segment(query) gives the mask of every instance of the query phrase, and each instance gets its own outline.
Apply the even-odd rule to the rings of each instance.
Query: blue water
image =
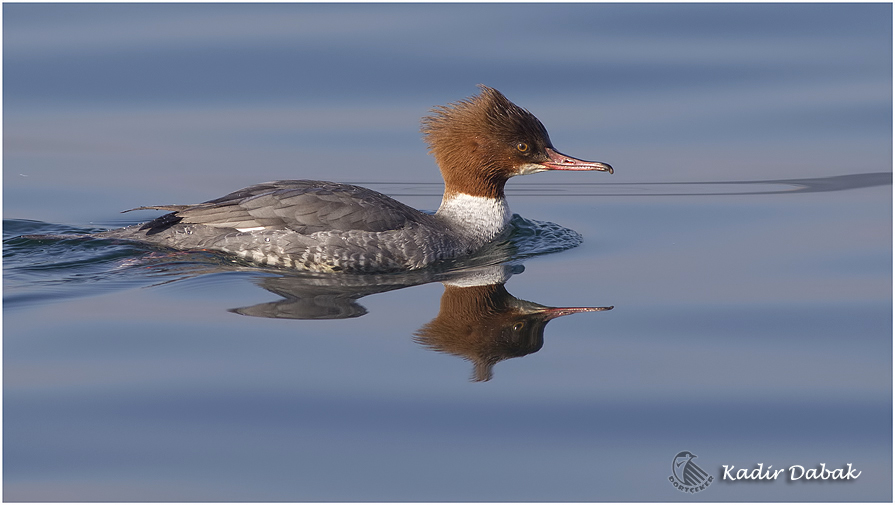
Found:
[[[4,4],[3,307],[3,500],[9,501],[892,501],[892,6],[887,4],[570,4],[566,5]],[[412,274],[337,277],[262,269],[210,253],[181,253],[95,239],[37,240],[24,234],[78,235],[151,219],[157,212],[118,214],[135,206],[199,202],[260,181],[301,178],[361,183],[423,210],[437,209],[441,190],[439,173],[419,137],[419,119],[432,107],[472,95],[478,82],[493,86],[542,119],[559,151],[613,164],[616,173],[546,173],[511,181],[506,189],[519,231],[472,262]],[[857,468],[856,481],[724,481],[723,465],[752,469],[758,466]],[[669,482],[675,455],[686,450],[715,481],[698,493],[682,493]],[[530,305],[608,307],[613,310],[567,315],[545,325],[509,313]],[[458,296],[488,316],[472,322],[448,302]],[[490,381],[477,380],[474,358],[491,352]],[[535,331],[507,339],[517,322]]]

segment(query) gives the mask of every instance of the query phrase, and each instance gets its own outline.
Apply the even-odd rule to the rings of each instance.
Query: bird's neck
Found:
[[[512,215],[505,198],[476,196],[464,193],[446,191],[436,216],[458,231],[484,243],[492,240],[502,233],[509,225]]]

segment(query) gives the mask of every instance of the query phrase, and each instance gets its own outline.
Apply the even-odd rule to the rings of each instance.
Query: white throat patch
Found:
[[[472,235],[490,240],[500,234],[509,223],[512,218],[512,214],[505,199],[499,199],[474,196],[462,193],[457,193],[444,198],[436,215],[467,231]]]

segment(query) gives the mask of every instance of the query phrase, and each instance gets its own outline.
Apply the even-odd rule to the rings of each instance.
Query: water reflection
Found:
[[[574,313],[610,310],[614,307],[552,307],[516,298],[506,290],[505,284],[512,275],[522,272],[524,268],[521,264],[504,264],[446,272],[414,272],[398,275],[281,275],[256,279],[255,284],[279,296],[280,300],[229,310],[239,314],[258,317],[295,319],[337,319],[359,317],[368,311],[357,301],[364,296],[436,281],[442,282],[445,287],[437,316],[415,333],[414,340],[427,348],[467,359],[473,364],[472,381],[489,381],[492,377],[494,364],[510,358],[520,357],[539,351],[543,345],[545,324],[556,318]]]
[[[489,381],[492,377],[494,364],[504,360],[527,355],[538,351],[543,347],[545,326],[551,319],[575,313],[610,310],[614,307],[550,307],[516,298],[507,291],[503,282],[483,285],[469,285],[446,283],[438,315],[415,333],[415,341],[431,349],[465,358],[473,363],[473,381]]]
[[[355,274],[306,274],[302,272],[294,274],[279,274],[256,278],[253,282],[260,287],[281,297],[279,300],[245,307],[230,309],[230,312],[256,317],[290,319],[342,319],[363,316],[368,310],[356,301],[369,295],[433,282],[443,275],[433,271],[426,270],[397,274]]]

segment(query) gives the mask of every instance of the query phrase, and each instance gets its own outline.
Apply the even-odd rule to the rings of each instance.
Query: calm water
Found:
[[[892,5],[842,5],[111,5],[5,4],[4,9],[4,117],[3,500],[15,501],[892,501]],[[478,82],[493,86],[540,117],[563,153],[612,163],[617,173],[541,174],[509,182],[508,193],[520,230],[475,262],[407,275],[336,278],[258,269],[209,254],[180,254],[99,240],[31,240],[25,234],[76,234],[139,222],[159,213],[117,213],[139,205],[200,202],[262,180],[303,178],[362,183],[424,210],[438,207],[441,179],[418,134],[418,120],[430,107],[472,95]],[[752,470],[758,466],[856,468],[856,481],[723,481],[723,465]],[[669,483],[673,459],[686,450],[715,481],[698,494],[682,493]],[[539,321],[517,315],[532,304],[615,308]]]

